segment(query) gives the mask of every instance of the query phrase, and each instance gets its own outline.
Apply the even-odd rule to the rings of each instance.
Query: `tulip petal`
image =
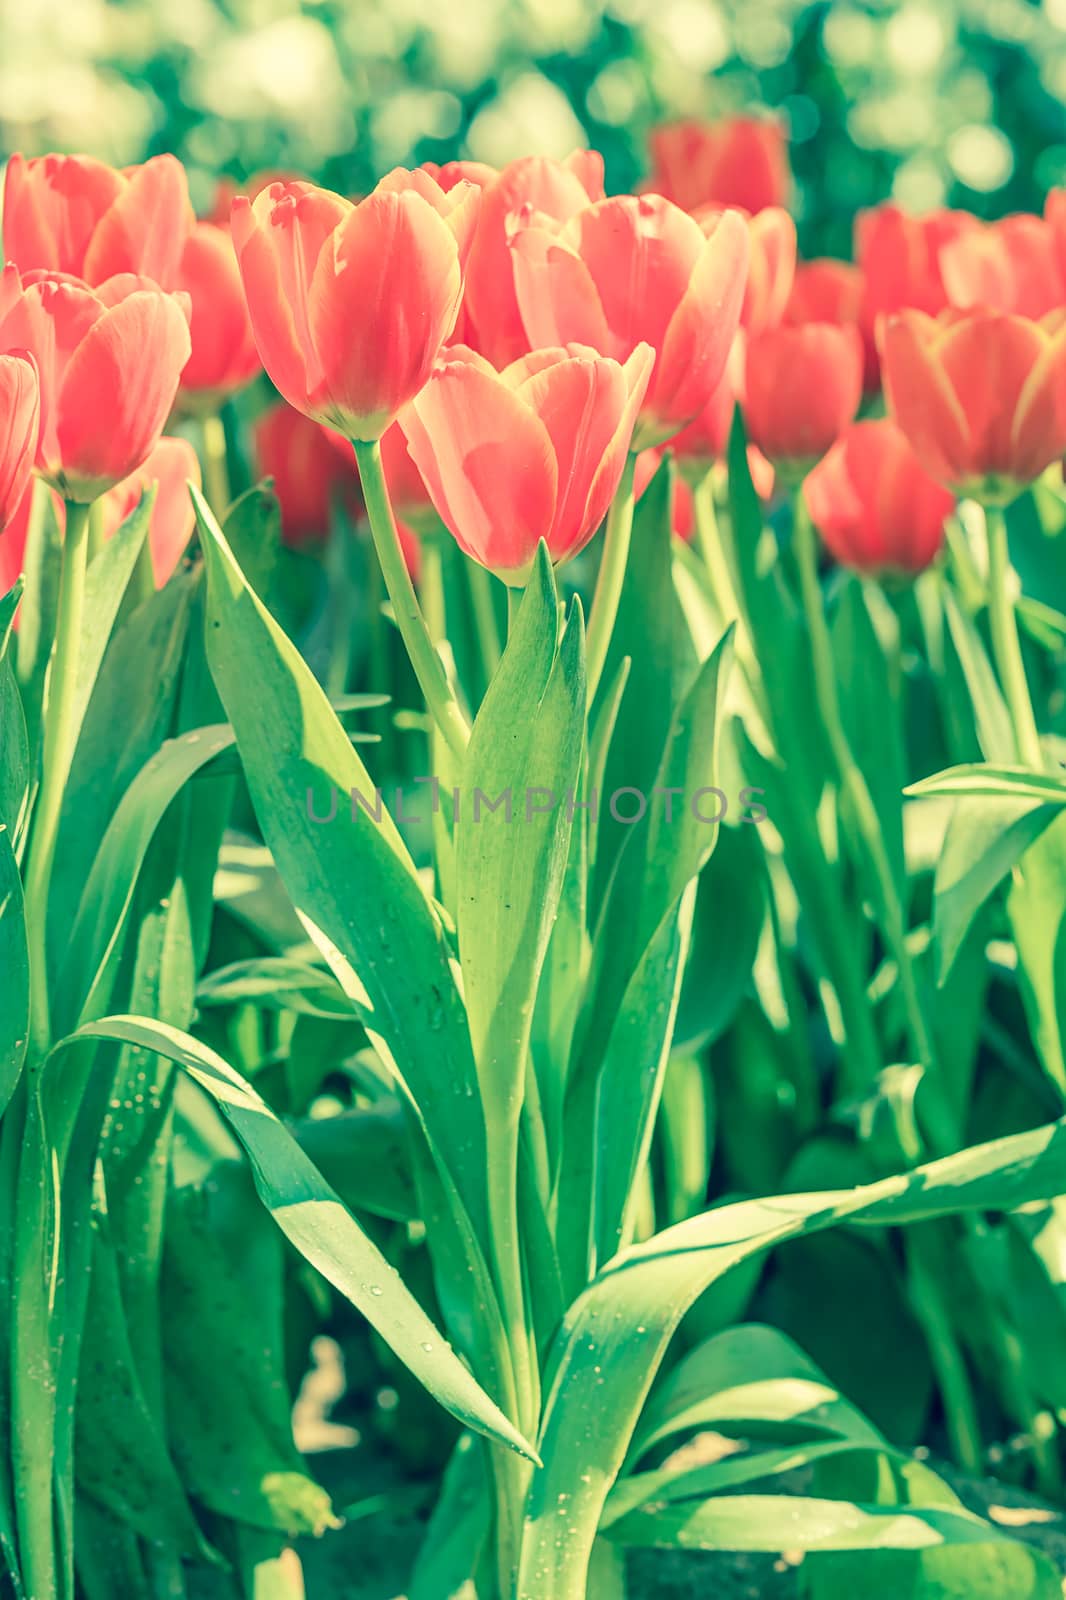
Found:
[[[925,468],[936,480],[949,485],[964,481],[970,472],[971,440],[967,414],[935,352],[938,325],[922,312],[908,311],[886,319],[882,334],[882,367],[889,410]]]
[[[624,359],[642,341],[661,351],[669,323],[683,297],[707,243],[702,230],[694,219],[660,196],[617,196],[587,208],[568,224],[562,236],[582,258],[593,280],[612,339],[610,347],[602,347],[602,353]],[[569,338],[595,343],[580,333],[570,333]]]
[[[308,324],[322,370],[321,382],[310,392],[320,417],[351,437],[367,440],[379,438],[401,409],[424,386],[443,343],[454,326],[463,288],[456,238],[437,212],[417,192],[376,192],[352,209],[317,265],[308,296]]]
[[[108,165],[89,157],[48,155],[28,161],[16,153],[8,164],[5,177],[3,228],[5,253],[25,271],[39,268],[82,275],[86,252],[98,222],[125,187],[123,177]]]
[[[525,573],[541,538],[547,538],[554,522],[557,482],[556,456],[547,430],[527,404],[501,380],[466,362],[443,362],[400,418],[412,458],[421,474],[434,507],[463,549],[480,563],[505,576]]]
[[[589,494],[586,515],[593,531],[602,520],[617,490],[628,453],[634,446],[633,433],[652,377],[656,354],[648,344],[639,344],[622,367],[628,391],[628,395],[613,435],[593,479]]]
[[[558,473],[555,513],[547,544],[554,561],[574,555],[594,533],[599,518],[589,521],[589,501],[593,480],[611,441],[628,398],[625,375],[618,363],[594,357],[575,357],[548,365],[529,377],[517,391],[538,416],[549,434],[556,457]]]
[[[57,434],[66,492],[74,498],[88,500],[126,476],[146,460],[165,422],[176,392],[179,376],[191,350],[188,322],[175,296],[139,290],[117,305],[104,311],[73,352],[62,379],[57,408]]]
[[[749,232],[743,218],[736,212],[725,212],[705,244],[682,299],[670,320],[658,358],[646,408],[663,427],[663,439],[697,415],[706,405],[723,378],[740,317],[749,257]]]
[[[1025,387],[1046,348],[1046,337],[1036,324],[1020,317],[992,314],[957,319],[940,334],[932,352],[964,409],[970,441],[970,473],[975,476],[1000,475],[1022,481],[1031,474],[1016,457],[1014,446],[1015,415]],[[1038,470],[1049,463],[1055,452],[1053,447]],[[1039,441],[1033,442],[1039,455]]]
[[[40,398],[37,374],[30,360],[13,356],[0,356],[0,531],[11,522],[27,489],[35,458],[40,415]]]
[[[124,272],[137,272],[167,289],[175,286],[185,239],[193,222],[185,169],[177,158],[166,153],[128,171],[126,183],[97,226],[86,250],[82,274],[91,285]]]
[[[229,230],[204,221],[197,224],[185,243],[179,276],[181,287],[190,296],[192,354],[182,374],[181,387],[184,392],[226,393],[247,383],[259,371],[259,358],[249,320],[238,264]]]
[[[584,344],[605,354],[612,353],[612,337],[589,269],[577,253],[547,228],[532,225],[519,227],[510,238],[514,288],[523,327],[532,348],[557,347],[573,342]]]

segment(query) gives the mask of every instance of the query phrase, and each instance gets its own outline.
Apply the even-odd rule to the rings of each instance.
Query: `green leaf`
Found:
[[[897,1224],[971,1208],[1006,1209],[1060,1193],[1066,1185],[1066,1122],[970,1149],[902,1175],[848,1191],[792,1195],[728,1204],[675,1226],[616,1257],[570,1309],[557,1341],[540,1442],[545,1468],[535,1477],[529,1494],[517,1600],[564,1600],[581,1591],[604,1503],[629,1448],[648,1391],[674,1331],[691,1304],[727,1271],[789,1238],[850,1221],[874,1225]]]
[[[558,601],[549,556],[542,545],[514,627],[473,727],[463,774],[463,800],[456,826],[457,921],[467,1015],[479,1076],[490,1145],[506,1161],[522,1102],[534,1001],[563,887],[584,737],[586,692],[581,612],[576,606],[560,645]],[[505,795],[505,810],[476,810],[483,796],[493,805]]]
[[[1011,718],[982,641],[972,620],[963,612],[952,589],[944,581],[941,592],[951,639],[969,691],[974,713],[979,743],[986,760],[990,762],[1010,762],[1016,752]]]
[[[0,973],[2,977],[2,1003],[0,1007],[0,1114],[7,1107],[21,1072],[26,1052],[29,1022],[29,963],[21,878],[12,848],[10,831],[0,819]]]
[[[6,655],[0,654],[0,822],[9,829],[13,849],[18,853],[28,817],[30,790],[30,749],[21,695],[10,660]]]
[[[1059,814],[1020,860],[1007,897],[1007,912],[1018,953],[1020,986],[1033,1039],[1045,1069],[1060,1092],[1066,1095],[1066,945],[1062,933],[1066,907],[1066,816]]]
[[[0,598],[0,662],[7,657],[13,633],[14,620],[20,604],[25,586],[24,580],[20,577],[9,591]]]
[[[121,950],[121,936],[135,893],[139,872],[153,837],[174,798],[201,768],[233,744],[233,732],[227,727],[201,729],[166,742],[148,762],[125,793],[100,846],[79,904],[57,990],[62,1030],[70,1031],[76,1020],[99,1014],[107,1008]]]
[[[982,797],[1031,802],[1059,806],[1066,805],[1066,778],[1037,773],[1025,768],[1014,768],[985,763],[973,763],[951,768],[931,776],[907,787],[903,792],[910,797]]]
[[[1006,1537],[991,1525],[970,1512],[933,1507],[884,1507],[787,1495],[731,1495],[712,1498],[699,1506],[672,1505],[659,1509],[635,1511],[611,1526],[608,1537],[629,1547],[779,1552],[783,1550],[824,1551],[890,1549],[911,1551],[953,1543],[993,1543]]]
[[[84,623],[79,645],[75,699],[71,727],[71,747],[77,741],[111,634],[130,580],[147,537],[157,489],[153,486],[145,491],[135,509],[89,563],[85,578]]]
[[[34,497],[24,553],[25,588],[19,616],[17,671],[22,689],[31,749],[36,749],[46,673],[53,643],[62,553],[62,535],[57,518],[53,492],[39,479],[34,486]]]
[[[692,947],[686,970],[674,1034],[673,1049],[697,1050],[721,1035],[732,1020],[743,997],[751,988],[753,968],[766,915],[767,892],[763,850],[757,825],[722,826],[712,856],[700,874],[693,924]],[[728,916],[728,936],[724,931]]]
[[[1022,796],[1015,798],[1009,794],[1001,798],[967,795],[955,804],[937,863],[934,882],[934,929],[937,985],[946,984],[968,932],[984,903],[1059,814],[1057,807]]]
[[[64,1044],[87,1038],[116,1039],[139,1045],[176,1062],[215,1099],[249,1156],[258,1194],[284,1234],[305,1259],[357,1307],[404,1364],[435,1398],[464,1424],[534,1460],[537,1455],[487,1395],[421,1309],[396,1272],[363,1231],[256,1090],[214,1052],[178,1029],[136,1017],[112,1017],[85,1025]]]
[[[355,1019],[357,1012],[330,971],[289,957],[261,957],[238,962],[217,969],[202,981],[197,991],[197,1003],[202,1009],[248,1002],[269,1010],[288,1010],[311,1016]]]
[[[488,1239],[485,1126],[465,1015],[441,918],[425,894],[413,864],[388,812],[382,808],[380,821],[348,798],[354,793],[373,805],[374,785],[309,669],[248,586],[201,496],[194,495],[208,569],[207,643],[211,671],[235,731],[258,820],[293,902],[312,939],[347,993],[358,1001],[366,1028],[414,1103],[445,1184],[459,1197],[482,1248]],[[333,821],[316,824],[309,814],[309,795],[322,816],[332,794],[340,800]]]
[[[473,1578],[489,1533],[491,1506],[483,1449],[475,1438],[468,1434],[460,1438],[445,1473],[441,1493],[436,1505],[407,1590],[408,1600],[468,1600],[471,1591],[467,1586]]]

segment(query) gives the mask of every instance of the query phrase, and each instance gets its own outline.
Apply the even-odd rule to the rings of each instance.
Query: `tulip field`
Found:
[[[784,108],[658,118],[627,193],[596,147],[488,162],[477,139],[350,184],[283,167],[199,176],[170,148],[125,166],[88,152],[4,148],[0,293],[0,1600],[1056,1600],[1066,1585],[1066,187],[1040,178],[1040,204],[909,204],[915,192],[855,199],[833,256],[802,247],[823,228],[795,93]]]

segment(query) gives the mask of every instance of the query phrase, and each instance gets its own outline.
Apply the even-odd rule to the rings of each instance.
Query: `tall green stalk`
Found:
[[[449,684],[442,663],[434,647],[405,562],[389,500],[378,442],[353,441],[373,539],[397,624],[430,713],[452,753],[462,759],[469,739],[470,727]]]
[[[993,649],[997,670],[1010,713],[1018,758],[1022,764],[1039,772],[1045,765],[1021,651],[1013,599],[1014,573],[1010,563],[1006,522],[1003,509],[987,506],[984,510],[989,558],[989,607]]]
[[[628,456],[619,486],[608,513],[602,558],[590,609],[587,638],[588,703],[593,704],[603,672],[617,616],[630,547],[634,512],[634,495],[635,455],[631,452]]]
[[[56,634],[49,672],[43,726],[43,767],[40,792],[35,809],[25,888],[25,905],[30,955],[30,1055],[34,1060],[44,1055],[50,1042],[50,1013],[47,980],[47,903],[65,787],[71,764],[75,734],[74,723],[79,648],[82,632],[90,514],[90,506],[68,501],[58,604]]]

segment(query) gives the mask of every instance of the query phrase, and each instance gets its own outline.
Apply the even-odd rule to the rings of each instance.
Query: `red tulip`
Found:
[[[1006,503],[1066,451],[1066,312],[1056,312],[1038,322],[1002,312],[947,310],[935,319],[919,312],[905,312],[887,321],[883,335],[883,363],[889,408],[929,475],[963,495],[971,495],[988,503]]]
[[[790,325],[819,322],[859,326],[864,346],[864,393],[873,394],[879,387],[879,361],[873,337],[861,325],[863,294],[863,278],[859,268],[847,262],[829,258],[818,258],[798,264],[784,319]]]
[[[508,239],[514,216],[527,206],[533,216],[564,222],[604,196],[602,157],[595,151],[576,151],[564,162],[533,156],[516,160],[484,184],[478,226],[467,267],[464,306],[466,341],[500,369],[530,350],[530,343],[523,325],[515,289]]]
[[[40,421],[40,396],[37,372],[31,362],[17,355],[0,356],[0,533],[13,521],[28,487],[36,453]],[[11,584],[0,584],[0,594],[5,593]]]
[[[748,340],[745,369],[744,411],[750,439],[776,467],[785,464],[804,471],[825,453],[856,414],[862,392],[862,343],[856,328],[824,323],[770,328]]]
[[[656,352],[655,367],[637,430],[636,449],[665,441],[703,408],[721,379],[737,327],[744,291],[749,250],[748,227],[739,213],[727,212],[710,216],[703,225],[659,196],[623,196],[602,201],[582,211],[556,231],[543,222],[526,217],[512,236],[516,290],[526,331],[534,348],[580,343],[623,362],[641,342]]]
[[[175,288],[185,239],[193,220],[185,170],[174,155],[162,155],[120,172],[90,157],[49,154],[28,160],[16,153],[7,165],[4,190],[3,233],[5,255],[24,273],[36,270],[72,274],[97,287],[120,273],[150,278],[164,288]]]
[[[333,503],[338,498],[354,516],[361,505],[352,446],[339,435],[331,434],[291,407],[283,404],[275,407],[259,418],[253,431],[258,472],[273,479],[273,487],[280,505],[283,542],[294,548],[325,541],[330,531]]]
[[[917,219],[893,205],[882,205],[859,216],[855,227],[856,257],[863,276],[861,323],[866,336],[875,341],[880,317],[910,307],[935,315],[947,306],[948,298],[940,267],[940,251],[954,240],[978,227],[977,220],[967,213],[939,210]]]
[[[674,534],[685,543],[690,542],[695,532],[695,513],[692,487],[681,473],[674,471],[671,502],[671,527]],[[634,495],[637,502],[642,498],[659,468],[664,456],[664,450],[649,447],[636,457],[634,477]]]
[[[180,286],[188,293],[191,305],[190,329],[192,353],[181,377],[180,390],[184,397],[196,398],[213,411],[221,400],[246,384],[262,370],[247,311],[242,283],[229,228],[199,221],[186,240],[180,271]]]
[[[37,365],[41,396],[41,421],[36,463],[38,472],[67,498],[88,503],[136,470],[154,448],[173,403],[179,378],[190,352],[187,295],[165,293],[153,282],[124,273],[94,288],[65,274],[30,272],[21,282],[16,267],[7,266],[0,281],[0,351],[30,351]]]
[[[333,426],[348,438],[376,441],[427,379],[438,352],[454,326],[462,295],[463,267],[473,235],[480,193],[464,183],[445,193],[426,172],[398,170],[384,178],[368,198],[355,205],[333,193],[304,184],[272,184],[251,203],[240,197],[233,204],[233,233],[255,339],[268,374],[289,403],[314,420]]]
[[[964,308],[981,306],[1037,319],[1066,304],[1066,274],[1058,250],[1054,228],[1044,219],[1027,215],[1014,215],[988,225],[979,225],[940,248],[939,264],[950,304]]]
[[[708,204],[740,208],[752,213],[787,204],[790,179],[786,139],[778,121],[749,117],[733,117],[714,124],[692,120],[656,128],[648,138],[654,166],[647,187],[691,211]]]
[[[156,588],[162,588],[175,571],[189,543],[195,522],[195,514],[188,486],[190,480],[199,488],[202,482],[199,461],[194,447],[185,438],[165,436],[160,439],[143,465],[111,490],[102,499],[102,532],[109,539],[138,506],[145,491],[155,485],[157,490],[149,527],[148,542]]]
[[[618,488],[637,416],[651,373],[654,352],[640,343],[623,364],[581,347],[538,350],[498,373],[480,356],[460,346],[445,352],[431,378],[401,418],[411,453],[439,516],[469,555],[510,583],[523,583],[542,537],[555,563],[576,555],[594,534]]]
[[[831,553],[841,564],[856,571],[877,574],[895,572],[918,573],[930,564],[941,547],[945,519],[954,508],[954,496],[925,472],[900,429],[888,418],[856,423],[849,427],[807,477],[803,490],[809,512]]]

